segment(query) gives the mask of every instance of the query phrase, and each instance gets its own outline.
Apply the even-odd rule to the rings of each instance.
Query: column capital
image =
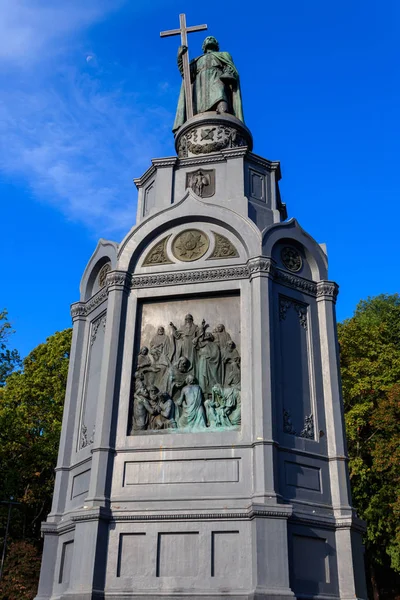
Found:
[[[272,258],[260,256],[252,258],[247,261],[247,267],[250,280],[255,276],[259,276],[261,275],[266,276],[272,278],[275,272],[275,262]]]
[[[70,309],[72,320],[73,322],[81,320],[85,320],[86,314],[86,307],[85,303],[81,302],[76,302],[71,305],[71,309]]]
[[[334,281],[323,280],[317,283],[317,290],[316,294],[317,300],[318,301],[324,300],[331,301],[336,304],[337,294],[338,296],[339,287]]]
[[[106,284],[108,293],[113,289],[115,289],[127,292],[129,291],[131,283],[131,278],[132,280],[131,274],[125,271],[114,270],[108,272],[106,279]]]

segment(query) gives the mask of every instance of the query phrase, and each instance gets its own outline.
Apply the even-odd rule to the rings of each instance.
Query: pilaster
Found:
[[[121,364],[123,349],[123,333],[125,328],[126,310],[126,301],[130,286],[131,277],[129,273],[122,271],[110,271],[107,276],[108,302],[107,317],[99,392],[94,440],[92,451],[93,456],[89,492],[85,502],[86,506],[107,506],[109,502],[109,490],[111,485],[112,469],[112,459],[114,451],[118,406],[117,402],[119,393]]]
[[[275,501],[277,495],[278,485],[275,466],[276,462],[273,432],[273,394],[271,350],[272,346],[272,330],[271,321],[273,312],[272,307],[272,286],[274,267],[273,261],[269,258],[257,257],[248,261],[248,266],[251,289],[252,313],[252,357],[253,437],[254,449],[253,453],[254,475],[253,502],[261,503]]]
[[[79,364],[83,353],[85,335],[86,319],[85,303],[78,302],[71,305],[71,314],[73,322],[73,329],[71,350],[70,357],[70,363],[75,368],[70,368],[68,374],[61,433],[57,464],[56,469],[55,486],[51,512],[48,516],[47,521],[50,522],[59,520],[65,508],[69,477],[69,467],[71,462],[72,448],[74,437],[75,418],[77,409],[80,372]]]

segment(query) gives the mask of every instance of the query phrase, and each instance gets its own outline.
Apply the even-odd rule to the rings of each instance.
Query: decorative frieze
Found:
[[[170,285],[176,285],[190,283],[201,283],[205,282],[238,279],[244,279],[248,277],[248,270],[246,265],[241,266],[215,269],[201,269],[193,271],[175,272],[165,273],[154,275],[137,275],[132,277],[132,288],[155,287]]]

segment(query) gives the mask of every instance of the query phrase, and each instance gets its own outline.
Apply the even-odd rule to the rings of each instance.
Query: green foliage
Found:
[[[12,373],[15,369],[20,368],[22,364],[18,351],[14,349],[10,350],[7,346],[7,342],[10,335],[13,332],[7,316],[8,312],[5,310],[0,311],[0,387],[4,386],[7,376]]]
[[[37,590],[37,583],[39,578],[41,559],[41,555],[40,551],[35,543],[27,540],[18,540],[9,544],[5,566],[4,575],[0,583],[0,600],[31,600],[35,597]]]
[[[14,518],[14,534],[20,535],[21,531],[15,532],[18,522],[24,534],[34,538],[39,536],[41,519],[50,511],[54,480],[54,467],[56,463],[62,416],[71,342],[71,328],[61,332],[57,332],[33,350],[23,362],[23,371],[13,373],[7,377],[6,385],[0,389],[0,471],[2,475],[0,482],[0,499],[6,499],[12,496],[23,504],[21,509],[15,511],[22,516]]]
[[[400,295],[379,295],[359,303],[353,317],[338,325],[338,330],[341,353],[341,368],[347,437],[350,460],[349,466],[354,504],[360,516],[367,521],[366,547],[369,564],[386,565],[390,557],[392,568],[400,573],[400,336]]]

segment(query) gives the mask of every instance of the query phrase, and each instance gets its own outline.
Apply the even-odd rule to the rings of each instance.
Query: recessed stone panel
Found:
[[[212,531],[211,558],[211,577],[218,577],[227,580],[234,578],[241,567],[241,549],[243,546],[240,540],[239,531]]]
[[[169,533],[158,533],[157,563],[157,577],[173,577],[192,578],[198,576],[199,566],[199,555],[200,547],[199,532],[184,532],[180,533],[173,532]]]
[[[74,476],[72,484],[71,499],[75,498],[84,494],[88,492],[89,488],[90,478],[90,469]]]
[[[321,492],[321,485],[320,468],[308,466],[290,461],[285,461],[285,471],[286,485],[313,491]]]
[[[306,536],[293,534],[293,570],[296,580],[307,582],[315,582],[319,584],[330,583],[329,551],[329,547],[326,539],[317,537]]]
[[[157,484],[181,484],[218,483],[239,482],[239,459],[193,459],[191,460],[175,460],[155,461],[125,462],[124,486],[134,485]]]
[[[121,533],[119,539],[118,559],[117,570],[117,577],[126,577],[149,576],[151,573],[152,560],[147,547],[146,533]]]
[[[66,585],[70,580],[72,561],[74,542],[72,539],[67,542],[63,543],[61,554],[61,558],[59,576],[59,583]]]

